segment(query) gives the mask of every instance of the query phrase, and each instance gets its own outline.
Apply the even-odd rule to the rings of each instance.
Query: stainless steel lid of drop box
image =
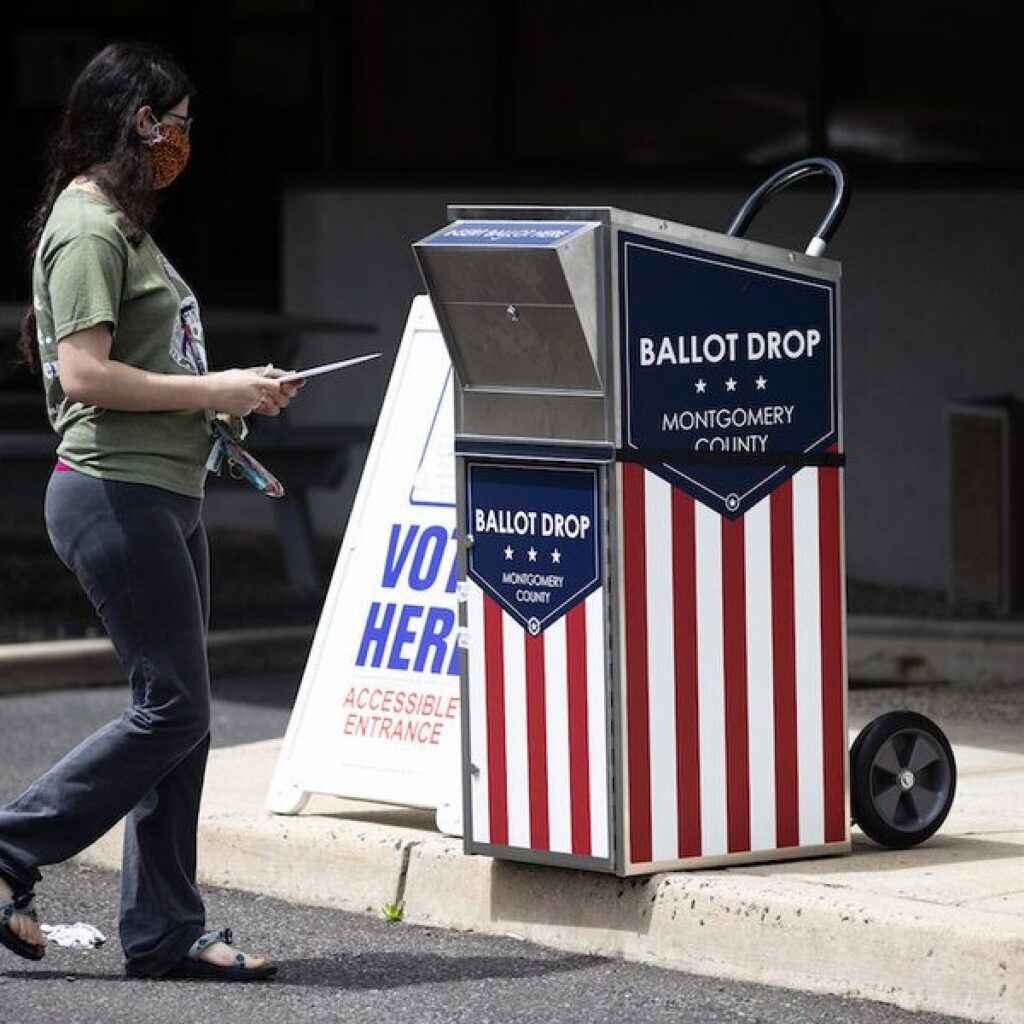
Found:
[[[612,372],[606,308],[609,209],[449,207],[450,224],[413,245],[460,383],[456,393],[456,435],[464,441],[583,446],[613,445]]]

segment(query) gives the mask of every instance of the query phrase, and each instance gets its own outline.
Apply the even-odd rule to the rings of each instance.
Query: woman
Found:
[[[195,877],[197,815],[209,743],[210,696],[206,646],[209,617],[208,545],[201,513],[214,416],[236,422],[253,411],[276,416],[303,383],[278,383],[283,370],[235,369],[208,374],[197,299],[148,235],[160,191],[171,183],[188,162],[192,84],[170,57],[148,46],[117,43],[97,53],[75,82],[52,146],[48,181],[31,227],[33,306],[26,315],[20,348],[30,365],[41,364],[48,417],[61,438],[45,497],[44,518],[54,550],[84,588],[105,625],[129,678],[132,702],[121,716],[84,741],[0,812],[0,943],[21,956],[40,960],[46,947],[33,907],[33,886],[42,878],[38,868],[76,855],[125,816],[120,931],[128,975],[149,977],[194,976],[239,980],[267,978],[277,970],[267,960],[232,950],[230,930],[209,931]]]

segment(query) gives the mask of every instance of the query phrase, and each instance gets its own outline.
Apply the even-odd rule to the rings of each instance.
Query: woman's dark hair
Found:
[[[47,179],[38,204],[27,226],[27,248],[30,276],[39,241],[58,195],[73,179],[86,171],[121,210],[121,227],[132,246],[140,244],[156,213],[158,194],[152,187],[151,172],[133,119],[141,106],[150,106],[158,120],[186,97],[192,97],[196,90],[181,67],[167,54],[148,44],[123,42],[110,44],[94,56],[74,81],[59,126],[49,142]],[[19,347],[23,362],[38,373],[37,327],[34,308],[30,303],[23,318]]]

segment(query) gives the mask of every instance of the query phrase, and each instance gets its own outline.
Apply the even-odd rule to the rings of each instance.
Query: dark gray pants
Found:
[[[197,819],[209,744],[210,698],[206,645],[209,617],[209,557],[201,500],[153,486],[98,479],[75,471],[53,472],[45,496],[45,521],[54,551],[79,581],[100,616],[128,676],[132,701],[122,715],[86,739],[0,812],[0,871],[17,890],[30,889],[40,880],[39,866],[62,862],[90,845],[126,815],[123,855],[120,936],[130,966],[137,973],[160,975],[182,957],[205,928],[205,910],[195,883]]]

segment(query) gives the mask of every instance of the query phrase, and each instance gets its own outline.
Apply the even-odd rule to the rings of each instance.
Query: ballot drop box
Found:
[[[461,583],[464,833],[467,853],[631,875],[669,869],[841,853],[850,850],[847,768],[839,298],[840,265],[828,259],[612,208],[453,207],[447,225],[413,246],[455,369],[456,481]]]

